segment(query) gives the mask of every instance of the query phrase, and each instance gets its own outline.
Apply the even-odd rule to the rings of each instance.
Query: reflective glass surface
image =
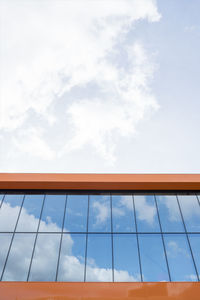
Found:
[[[19,191],[15,194],[0,194],[0,277],[2,281],[114,281],[118,282],[135,281],[199,281],[200,269],[200,205],[195,194],[177,194],[151,193],[151,194],[124,192],[117,193],[109,192],[103,194],[96,192],[96,194],[83,192],[72,193],[50,192],[46,194],[32,192],[26,193]]]
[[[200,234],[190,234],[189,237],[190,244],[192,249],[192,251],[194,258],[197,269],[199,276],[200,278]]]
[[[12,234],[10,234],[0,233],[0,276],[1,278],[4,266],[8,252],[9,247],[11,242]]]
[[[200,206],[196,195],[178,195],[178,197],[183,216],[187,231],[192,232],[200,232]]]
[[[28,272],[31,259],[32,252],[35,239],[35,234],[24,234],[18,233],[20,234],[15,234],[11,248],[8,258],[7,262],[3,276],[3,280],[6,281],[26,281],[27,279]]]
[[[59,267],[58,276],[58,281],[84,281],[85,258],[86,242],[86,235],[84,234],[64,234],[62,240],[62,246],[61,250]]]
[[[123,195],[116,196],[118,195],[113,195],[112,198],[112,216],[113,228],[113,232],[135,232],[135,221],[134,216],[133,199],[132,195],[128,195],[122,196]]]
[[[191,254],[186,236],[184,235],[172,234],[174,235],[165,235],[164,239],[165,241],[166,248],[168,260],[172,281],[195,281],[198,279],[197,278]]]
[[[14,231],[19,214],[23,199],[24,195],[20,195],[6,195],[2,204],[0,211],[0,231],[6,231],[10,232]]]
[[[65,218],[64,231],[77,232],[86,232],[87,221],[88,203],[88,195],[68,195],[67,200],[67,205]]]
[[[114,280],[117,281],[126,281],[124,282],[133,281],[141,281],[138,254],[138,248],[136,236],[135,234],[114,234],[113,236],[114,252]]]
[[[135,195],[134,198],[136,214],[136,219],[138,232],[159,232],[160,228],[158,220],[157,210],[156,208],[155,199],[153,195],[146,196],[140,195]]]
[[[175,195],[171,196],[170,195],[166,196],[157,195],[156,198],[162,229],[163,232],[185,232],[181,216],[180,211],[177,200]]]
[[[0,194],[0,208],[2,203],[2,202],[4,195],[5,194]]]
[[[89,234],[88,236],[87,257],[86,276],[86,280],[89,281],[112,281],[112,250],[111,235],[109,234]]]
[[[143,281],[169,281],[169,276],[167,268],[166,260],[161,236],[160,234],[143,234],[139,235],[139,243],[141,258],[142,275]]]
[[[56,275],[57,265],[58,259],[61,234],[46,234],[40,233],[37,238],[35,250],[31,267],[29,281],[55,281]]]
[[[45,198],[43,210],[39,228],[39,231],[44,232],[61,232],[62,230],[63,221],[64,215],[64,210],[66,198],[66,195],[47,195]]]
[[[110,232],[111,230],[111,198],[110,196],[98,195],[91,195],[89,198],[89,225],[89,232]]]
[[[24,201],[19,219],[17,226],[16,231],[20,232],[36,232],[38,227],[39,221],[40,216],[43,202],[44,196],[45,195],[26,195]]]

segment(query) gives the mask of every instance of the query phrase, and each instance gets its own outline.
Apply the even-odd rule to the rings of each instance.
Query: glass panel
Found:
[[[138,250],[137,244],[136,235],[132,234],[114,234],[113,236],[114,250],[114,281],[126,281],[124,282],[133,281],[141,281],[141,278],[139,266]]]
[[[133,197],[129,195],[120,196],[116,195],[112,195],[112,211],[113,231],[116,232],[131,232],[135,231],[135,223],[133,205]]]
[[[160,230],[157,213],[154,196],[152,195],[145,196],[135,195],[134,197],[136,213],[137,226],[138,232],[159,232]]]
[[[12,234],[6,234],[2,233],[1,235],[0,233],[0,278],[1,276],[5,262],[8,251],[10,244],[12,236]]]
[[[110,200],[110,196],[105,196],[99,195],[97,196],[91,195],[90,198],[89,221],[89,232],[110,232],[111,230],[111,219]]]
[[[65,218],[64,231],[77,232],[86,232],[87,222],[88,201],[88,195],[68,195],[67,200],[67,205]]]
[[[1,208],[1,204],[3,199],[4,194],[0,194],[0,206]]]
[[[200,277],[200,234],[191,234],[189,235],[190,245],[191,245],[194,258],[195,262],[198,272],[198,273]]]
[[[43,233],[39,234],[37,239],[35,251],[33,259],[32,264],[29,281],[55,281],[57,267],[59,250],[61,235],[62,234],[41,234]]]
[[[85,256],[86,239],[86,235],[84,234],[63,234],[62,246],[61,251],[58,276],[58,281],[84,281]]]
[[[60,232],[62,231],[62,227],[64,215],[64,210],[66,198],[66,195],[47,195],[45,198],[44,209],[43,207],[42,217],[40,223],[39,231],[46,232]]]
[[[0,231],[10,231],[10,232],[14,231],[14,230],[17,220],[22,202],[24,196],[20,194],[21,195],[6,195],[3,202],[2,206],[0,210]]]
[[[43,201],[44,197],[44,195],[26,195],[25,198],[21,212],[16,231],[28,232],[32,232],[37,231],[40,215]]]
[[[193,263],[192,258],[187,240],[185,235],[184,234],[180,235],[176,234],[172,234],[168,235],[165,235],[164,237],[166,248],[168,260],[172,281],[196,281],[197,279],[194,266]]]
[[[169,281],[168,271],[167,268],[165,256],[163,246],[162,239],[160,234],[140,234],[138,235],[139,239],[140,253],[141,257],[142,273],[143,281]]]
[[[178,196],[183,216],[187,231],[192,232],[200,232],[200,206],[198,202],[197,197],[194,195],[180,195],[182,196]]]
[[[179,208],[176,196],[175,195],[171,196],[165,196],[159,195],[161,196],[156,196],[160,218],[163,233],[164,232],[185,232]]]
[[[109,234],[89,234],[88,237],[87,257],[86,276],[86,281],[103,281],[107,282],[112,281],[112,254],[111,239],[111,235]]]
[[[33,249],[33,247],[35,239],[35,234],[22,234],[18,233],[20,234],[15,234],[11,249],[6,266],[3,278],[3,281],[25,281],[27,280],[27,276],[30,264],[31,257]]]

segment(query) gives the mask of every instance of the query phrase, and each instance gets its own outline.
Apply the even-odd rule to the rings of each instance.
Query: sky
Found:
[[[198,173],[200,166],[199,154],[200,148],[199,134],[200,120],[199,115],[200,109],[199,58],[200,48],[200,21],[199,17],[200,5],[199,0],[80,0],[33,0],[0,0],[0,158],[0,172],[120,173]]]

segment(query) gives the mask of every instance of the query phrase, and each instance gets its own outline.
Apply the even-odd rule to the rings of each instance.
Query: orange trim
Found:
[[[0,173],[0,189],[69,189],[98,190],[200,190],[200,174],[58,174],[16,173]]]
[[[77,299],[82,300],[107,300],[111,299],[120,300],[142,300],[146,299],[151,300],[199,300],[200,290],[200,283],[196,282],[173,282],[169,283],[165,282],[151,283],[79,283],[43,282],[0,282],[0,300],[12,300],[16,299],[25,300],[31,299],[32,300],[73,300]]]

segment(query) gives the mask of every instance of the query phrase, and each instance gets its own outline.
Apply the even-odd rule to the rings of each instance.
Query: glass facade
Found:
[[[33,194],[12,193],[0,194],[0,275],[1,281],[86,281],[125,282],[192,281],[199,281],[200,273],[200,204],[198,196],[193,193],[187,194],[181,193],[177,194],[113,193],[95,194],[87,193],[71,194],[59,193]]]

